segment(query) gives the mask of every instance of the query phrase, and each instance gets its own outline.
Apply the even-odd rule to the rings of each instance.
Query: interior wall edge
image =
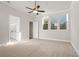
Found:
[[[75,46],[72,41],[70,42],[72,46],[76,52],[79,57],[79,52],[77,48]]]

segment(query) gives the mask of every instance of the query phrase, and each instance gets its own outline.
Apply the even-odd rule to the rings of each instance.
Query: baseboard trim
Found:
[[[79,57],[79,52],[77,48],[75,46],[71,40],[71,44],[74,49],[76,52]]]
[[[54,39],[52,40],[59,41],[66,42],[70,42],[70,40],[66,40],[58,39]]]
[[[49,39],[39,38],[39,39],[43,40],[41,39],[48,40],[52,40],[57,41],[68,42],[72,42],[70,40],[66,40],[58,39]]]

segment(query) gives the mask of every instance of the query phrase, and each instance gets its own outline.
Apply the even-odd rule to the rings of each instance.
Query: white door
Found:
[[[16,41],[21,40],[21,36],[20,27],[20,18],[15,16],[10,15],[9,20],[9,41]]]
[[[39,26],[37,21],[34,21],[33,24],[33,38],[38,39],[39,37]]]

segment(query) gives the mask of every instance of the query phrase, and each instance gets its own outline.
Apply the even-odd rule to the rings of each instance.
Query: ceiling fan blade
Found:
[[[34,11],[31,11],[27,13],[32,13]]]
[[[46,12],[43,10],[39,10],[40,6],[41,5],[36,5],[37,2],[35,0],[35,4],[34,8],[26,7],[28,9],[33,10],[27,13],[33,13],[31,12],[36,13],[38,16],[38,12]],[[33,12],[33,11],[34,11],[35,12]]]
[[[46,12],[43,10],[36,10],[39,12]]]
[[[29,7],[25,7],[31,10],[33,10],[33,9]]]

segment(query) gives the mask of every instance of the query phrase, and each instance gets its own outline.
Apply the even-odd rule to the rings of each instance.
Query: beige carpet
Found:
[[[0,46],[0,56],[3,57],[77,57],[77,55],[73,48],[72,47],[70,43],[65,42],[61,42],[49,40],[37,40],[31,39],[33,40],[28,40],[25,42],[20,42],[13,45],[4,46]]]

